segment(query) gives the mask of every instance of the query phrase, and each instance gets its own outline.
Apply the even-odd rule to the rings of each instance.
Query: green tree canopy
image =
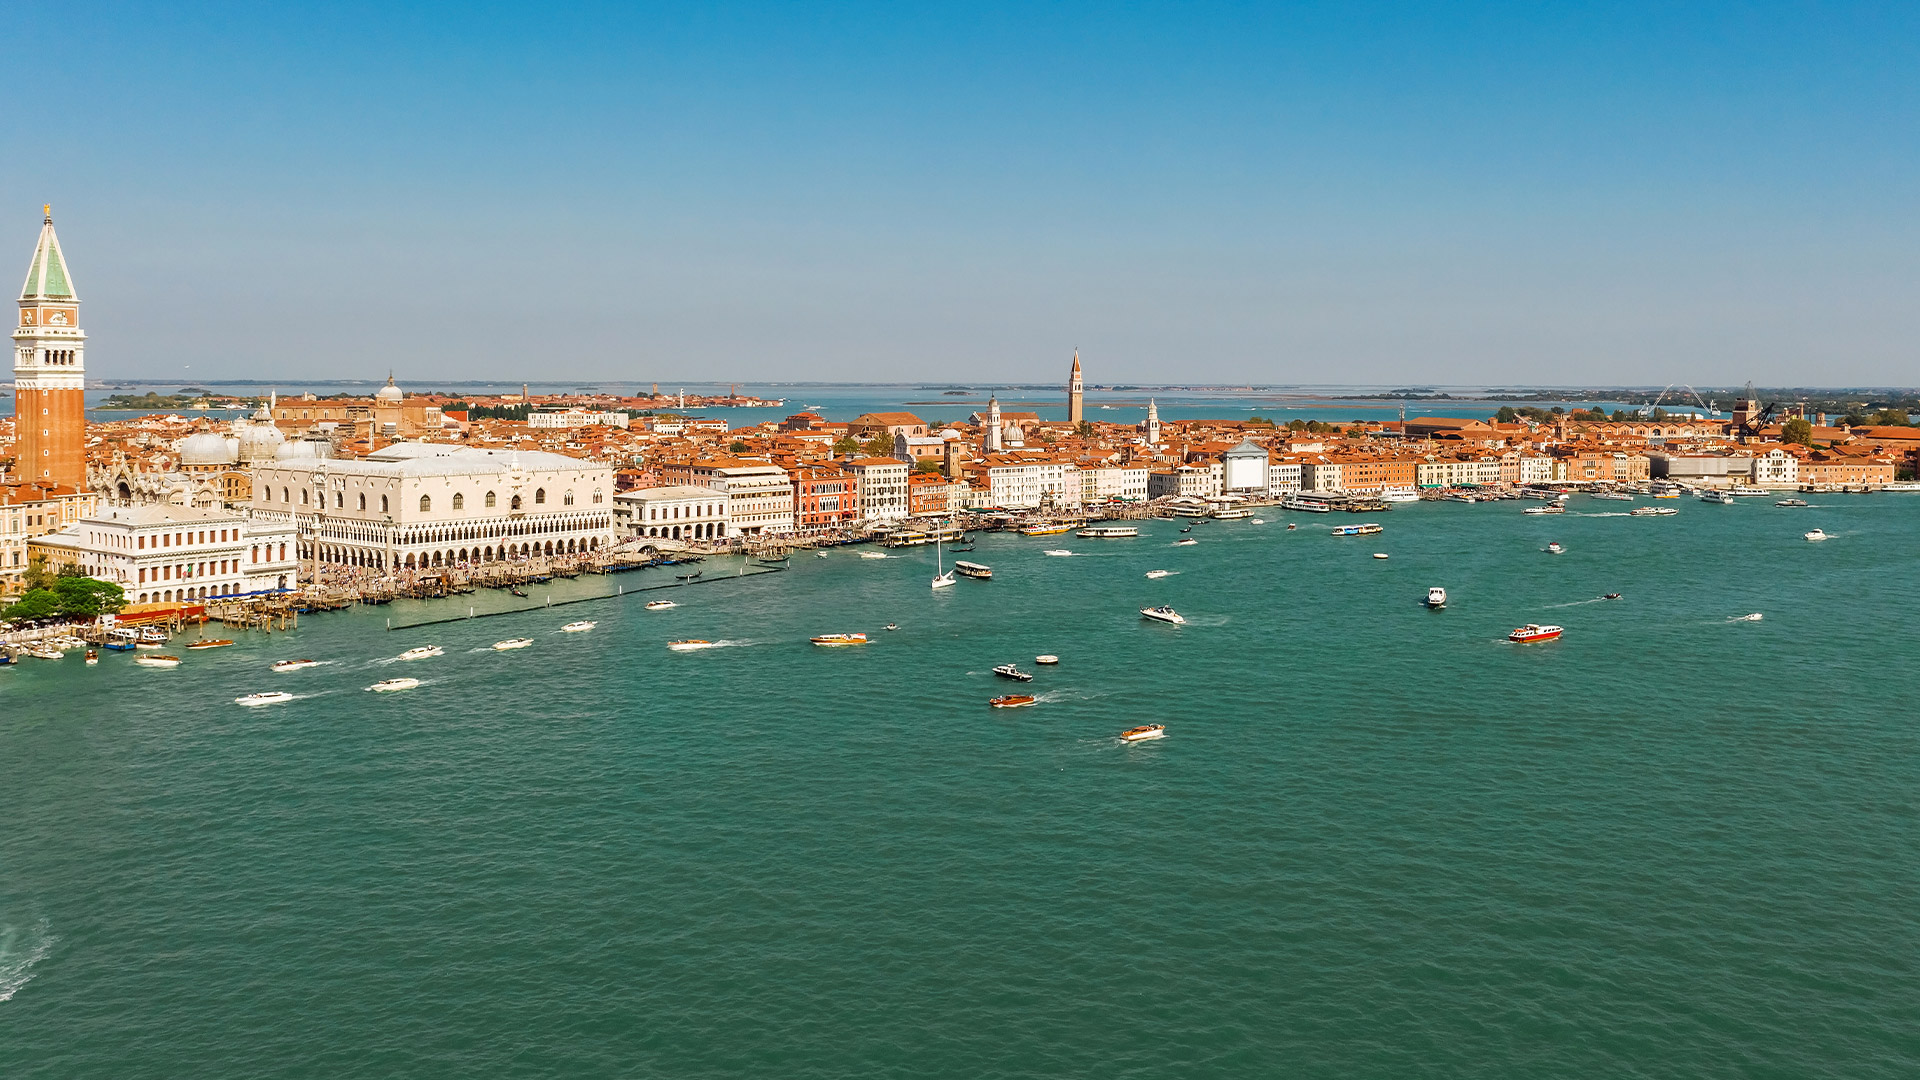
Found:
[[[1782,442],[1810,446],[1812,442],[1812,430],[1813,426],[1810,421],[1803,418],[1793,418],[1784,422],[1782,426]]]

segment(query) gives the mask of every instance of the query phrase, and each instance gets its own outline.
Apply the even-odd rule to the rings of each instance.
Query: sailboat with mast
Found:
[[[931,582],[931,589],[937,590],[955,585],[956,580],[954,572],[944,568],[941,538],[941,531],[936,530],[936,573]]]

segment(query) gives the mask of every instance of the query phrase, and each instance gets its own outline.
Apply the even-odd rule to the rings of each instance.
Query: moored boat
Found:
[[[150,654],[135,657],[133,662],[138,666],[166,669],[177,668],[181,662],[180,658],[168,655]]]
[[[1727,491],[1709,490],[1703,490],[1697,493],[1696,498],[1701,501],[1715,504],[1730,505],[1736,501],[1733,494]]]
[[[534,644],[533,639],[523,637],[521,638],[507,639],[494,643],[492,649],[496,651],[509,651],[527,648]]]
[[[990,699],[988,703],[992,708],[1012,708],[1029,707],[1035,704],[1038,699],[1032,695],[1020,694],[1009,694]]]
[[[23,654],[39,659],[55,660],[64,659],[64,652],[49,645],[42,644],[30,645],[22,650]]]
[[[1140,615],[1146,619],[1174,624],[1186,624],[1185,618],[1169,606],[1162,605],[1158,606],[1140,609]]]
[[[810,639],[812,644],[823,647],[843,647],[864,645],[868,643],[867,636],[863,633],[836,633],[816,636]]]
[[[270,666],[270,670],[277,673],[282,673],[300,670],[311,667],[320,666],[320,662],[309,659],[295,659],[276,662]]]
[[[294,699],[294,694],[278,691],[264,692],[245,695],[234,699],[236,704],[248,707],[257,707],[286,702]]]
[[[996,666],[992,670],[993,674],[1001,677],[1023,682],[1030,681],[1034,678],[1033,674],[1021,671],[1013,662]]]
[[[403,677],[383,680],[365,688],[369,691],[383,693],[401,691],[412,689],[420,685],[420,679]]]
[[[1555,640],[1563,634],[1563,628],[1556,625],[1527,624],[1512,631],[1508,637],[1509,641],[1517,643],[1531,643]]]
[[[1150,724],[1133,728],[1123,732],[1119,736],[1121,741],[1129,743],[1155,740],[1165,738],[1165,726],[1158,724]]]
[[[201,650],[231,646],[236,643],[230,639],[199,639],[184,646],[189,650]]]
[[[1447,594],[1444,588],[1436,586],[1430,588],[1427,593],[1426,604],[1429,608],[1436,609],[1444,607],[1447,601]]]
[[[444,650],[437,646],[422,646],[407,650],[395,658],[400,661],[412,661],[444,655]]]

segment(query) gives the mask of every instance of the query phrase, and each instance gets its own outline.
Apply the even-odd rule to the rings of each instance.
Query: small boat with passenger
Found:
[[[1447,594],[1445,588],[1436,586],[1428,590],[1425,603],[1431,609],[1443,608],[1447,602]]]
[[[988,703],[992,708],[1012,708],[1029,707],[1035,704],[1037,700],[1036,696],[1023,694],[1009,694],[990,699]]]
[[[270,670],[277,673],[284,673],[320,666],[320,662],[312,659],[295,659],[276,662],[270,666]]]
[[[258,707],[281,703],[293,700],[294,694],[278,691],[248,694],[234,699],[236,704],[247,707]]]
[[[498,641],[491,647],[495,651],[512,651],[527,648],[534,644],[533,639],[522,637]]]
[[[1811,542],[1816,542],[1823,541],[1830,538],[1830,534],[1827,534],[1821,529],[1816,528],[1804,534],[1804,539]]]
[[[1158,724],[1150,724],[1129,729],[1119,735],[1120,740],[1126,743],[1131,743],[1161,739],[1165,737],[1165,726]]]
[[[1180,625],[1185,624],[1187,620],[1171,607],[1166,605],[1158,606],[1140,609],[1140,615],[1146,619]]]

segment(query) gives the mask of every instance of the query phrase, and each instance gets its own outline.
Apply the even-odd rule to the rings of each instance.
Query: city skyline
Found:
[[[390,15],[352,9],[294,15],[238,10],[80,16],[52,79],[75,119],[35,134],[67,169],[5,184],[11,250],[25,251],[39,205],[50,201],[84,266],[97,379],[316,378],[521,378],[534,366],[570,379],[1046,383],[1076,344],[1104,383],[1315,384],[1337,369],[1354,385],[1904,384],[1911,364],[1913,85],[1899,59],[1916,36],[1911,15],[1848,13],[1530,15],[1401,7],[994,12],[978,19],[853,8],[832,15],[737,4],[711,9]]]

